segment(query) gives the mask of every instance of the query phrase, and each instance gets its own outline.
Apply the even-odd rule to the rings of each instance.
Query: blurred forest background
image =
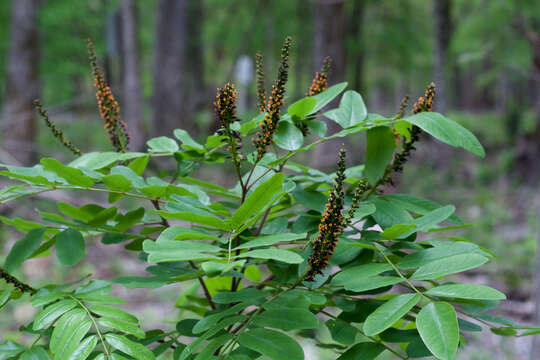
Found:
[[[479,159],[436,142],[424,140],[397,185],[388,192],[405,191],[443,203],[456,203],[462,219],[476,225],[456,235],[468,238],[492,250],[500,258],[482,271],[467,272],[468,282],[487,283],[510,295],[502,307],[505,314],[522,323],[539,323],[540,279],[540,230],[540,2],[536,0],[88,0],[0,0],[0,163],[31,165],[41,156],[54,156],[67,162],[71,155],[56,142],[37,115],[31,101],[39,97],[52,118],[83,151],[110,150],[97,110],[85,40],[90,37],[132,134],[131,150],[141,150],[149,136],[169,135],[173,128],[186,128],[195,138],[216,130],[212,107],[216,87],[233,80],[240,89],[240,114],[245,120],[255,115],[254,54],[261,51],[268,84],[275,76],[281,44],[287,34],[294,38],[287,104],[304,96],[325,55],[333,56],[330,84],[345,81],[362,95],[370,112],[390,115],[398,110],[401,98],[408,93],[414,101],[432,80],[437,84],[436,109],[474,131],[486,148],[487,159]],[[26,279],[43,283],[70,280],[89,273],[102,278],[113,278],[126,270],[144,273],[144,265],[123,256],[122,247],[112,251],[96,241],[89,251],[94,264],[80,264],[75,273],[67,275],[59,265],[38,259],[27,261],[23,269]],[[491,337],[484,335],[473,340],[479,344],[461,357],[468,359],[538,359],[540,340]],[[150,292],[128,304],[144,312],[149,324],[160,327],[171,315],[164,310],[177,300],[179,287],[171,286],[157,294]],[[20,304],[0,317],[0,340],[30,318],[31,306]],[[0,229],[0,245],[4,255],[19,236],[3,225]],[[45,198],[36,198],[19,207],[1,206],[0,215],[32,211],[32,201],[53,202]],[[359,137],[348,145],[354,165],[362,162],[363,138]],[[333,165],[322,150],[307,157],[314,167],[325,168]],[[223,178],[223,184],[232,185],[233,179],[225,172],[204,175]],[[62,194],[56,194],[53,201],[79,202]],[[125,296],[129,289],[119,288],[115,291]]]

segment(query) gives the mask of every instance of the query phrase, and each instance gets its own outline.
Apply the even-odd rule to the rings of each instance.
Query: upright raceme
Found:
[[[417,142],[422,131],[419,127],[413,125],[410,132],[410,138],[404,141],[402,150],[396,154],[392,166],[393,172],[400,172],[403,170],[403,166],[408,159],[412,151],[416,149],[413,144]],[[423,112],[432,112],[435,94],[435,85],[432,81],[428,86],[425,93],[425,97],[420,97],[414,105],[412,112],[415,114]]]
[[[98,65],[92,42],[88,39],[88,50],[94,78],[94,85],[96,89],[96,97],[101,118],[102,118],[105,124],[104,127],[114,148],[118,152],[125,152],[128,150],[129,136],[125,122],[120,119],[120,109],[119,105],[106,82],[102,72]]]
[[[266,103],[266,96],[265,83],[263,65],[263,59],[261,53],[256,53],[256,74],[257,96],[257,104],[260,112],[265,112],[266,110],[265,101]]]
[[[328,88],[328,71],[330,67],[332,61],[331,57],[327,56],[324,60],[323,66],[320,72],[316,72],[309,90],[306,96],[311,96],[316,95],[324,91]]]
[[[416,114],[422,112],[431,112],[433,108],[433,104],[435,93],[435,85],[433,82],[429,84],[424,97],[419,97],[417,101],[414,105],[413,113]]]
[[[233,84],[228,83],[222,88],[218,88],[214,105],[216,116],[222,126],[218,131],[219,134],[228,137],[224,140],[229,143],[231,153],[235,161],[238,157],[237,150],[241,149],[241,138],[239,132],[232,130],[230,126],[234,122],[238,120],[236,116],[237,92]]]
[[[288,67],[289,53],[292,40],[291,37],[287,37],[283,45],[281,52],[281,60],[278,72],[278,77],[275,83],[272,87],[272,91],[271,95],[266,102],[266,113],[264,118],[260,125],[260,129],[254,142],[257,152],[257,160],[261,159],[267,151],[268,147],[273,143],[273,135],[277,132],[278,123],[281,118],[281,107],[284,103],[285,86],[288,79]]]
[[[336,248],[338,240],[343,230],[344,222],[343,214],[344,202],[343,184],[345,179],[345,158],[346,152],[343,148],[340,150],[337,174],[333,188],[330,192],[327,204],[322,217],[318,228],[319,233],[313,244],[313,251],[308,260],[309,268],[305,278],[306,281],[312,281],[316,275],[322,273],[322,270],[328,266],[328,263]]]
[[[40,115],[44,120],[46,124],[50,129],[52,133],[62,144],[65,147],[76,155],[82,155],[82,152],[70,141],[66,138],[62,130],[58,128],[54,122],[50,120],[48,115],[46,111],[43,107],[39,100],[34,100],[34,105],[38,111]]]

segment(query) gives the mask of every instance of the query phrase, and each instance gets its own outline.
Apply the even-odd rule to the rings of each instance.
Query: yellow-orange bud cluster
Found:
[[[231,124],[237,120],[236,113],[237,92],[233,84],[228,83],[222,88],[217,89],[216,99],[214,103],[215,114],[221,124],[221,128],[218,130],[218,134],[226,136],[225,140],[223,141],[228,143],[230,152],[235,162],[239,160],[239,155],[237,152],[242,146],[240,133],[231,129]]]
[[[332,60],[330,57],[326,57],[324,61],[323,67],[320,72],[316,72],[309,90],[306,96],[311,96],[316,95],[324,91],[328,88],[328,72]]]
[[[287,37],[283,45],[281,53],[281,60],[278,72],[278,77],[275,83],[272,87],[272,91],[271,96],[267,99],[265,109],[266,113],[264,118],[259,125],[260,125],[260,130],[256,137],[253,141],[257,151],[257,159],[262,159],[268,148],[273,142],[273,136],[276,132],[281,117],[280,113],[281,107],[284,103],[285,86],[288,79],[288,68],[289,52],[292,39]]]
[[[227,83],[223,88],[217,88],[216,99],[214,105],[216,116],[222,125],[230,124],[236,120],[236,113],[237,91],[235,88],[234,84]]]
[[[96,98],[100,115],[104,122],[104,127],[109,136],[110,141],[117,152],[126,152],[129,141],[129,136],[126,123],[120,119],[120,107],[113,94],[109,86],[106,82],[101,70],[97,64],[97,60],[94,51],[92,42],[88,39],[88,48],[90,60],[94,78],[94,85],[96,89]]]
[[[422,112],[431,112],[433,109],[433,105],[435,94],[435,85],[433,82],[429,84],[424,97],[419,97],[417,101],[414,105],[413,112],[415,114]]]
[[[305,278],[306,281],[312,281],[316,275],[322,273],[322,270],[327,267],[330,260],[336,248],[344,226],[344,219],[343,215],[344,201],[343,185],[345,178],[345,150],[341,148],[339,159],[337,173],[334,186],[330,194],[318,228],[319,233],[313,244],[313,251],[308,260],[309,269]]]

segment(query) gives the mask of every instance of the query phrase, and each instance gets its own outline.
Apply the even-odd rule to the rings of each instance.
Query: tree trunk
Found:
[[[153,105],[154,109],[153,136],[165,135],[170,136],[173,129],[188,126],[189,113],[186,107],[185,88],[186,60],[186,22],[187,0],[159,0],[157,14],[154,83]]]
[[[122,28],[122,57],[123,69],[122,73],[123,77],[122,86],[122,104],[123,118],[127,122],[130,132],[130,146],[131,150],[136,151],[142,150],[144,145],[144,132],[142,126],[142,102],[141,85],[139,75],[138,49],[137,38],[136,13],[136,5],[134,0],[122,0],[121,6]]]
[[[365,97],[365,90],[363,73],[364,61],[364,56],[362,34],[363,20],[365,5],[365,0],[354,0],[353,9],[351,14],[348,18],[348,30],[347,28],[348,35],[351,39],[354,46],[351,50],[350,47],[347,52],[347,63],[353,64],[353,71],[352,88],[361,93]]]
[[[535,310],[534,317],[534,321],[537,325],[540,320],[540,228],[539,226],[537,237],[538,244],[537,248],[536,261],[536,269],[534,287]],[[538,336],[533,336],[531,347],[530,356],[530,360],[535,360],[540,352],[540,340]]]
[[[187,66],[189,73],[189,83],[187,87],[190,89],[188,101],[190,106],[190,112],[192,113],[202,106],[211,103],[212,99],[207,93],[204,82],[204,65],[202,47],[202,32],[201,28],[203,16],[203,11],[202,0],[188,0],[188,10],[187,27],[186,31],[187,35],[187,58]]]
[[[332,66],[329,75],[329,83],[333,84],[344,81],[346,72],[345,55],[345,25],[344,0],[315,0],[314,5],[314,36],[313,73],[320,70],[320,65],[326,56],[331,56],[333,60]],[[327,142],[317,148],[313,153],[317,165],[324,167],[335,163],[342,140],[336,139]],[[339,125],[327,120],[328,134],[334,133],[340,129]],[[330,107],[334,107],[338,105],[337,101],[330,103]]]
[[[448,51],[451,35],[451,0],[434,0],[434,25],[435,43],[434,66],[434,78],[437,88],[437,100],[435,104],[436,111],[444,113],[448,110],[447,86],[445,72],[447,67]]]
[[[310,53],[311,27],[312,27],[310,21],[312,17],[309,6],[309,0],[298,0],[296,8],[296,19],[302,19],[302,21],[297,20],[296,37],[293,39],[295,52],[294,60],[295,66],[294,74],[295,82],[294,93],[293,91],[294,98],[301,98],[305,96],[311,82],[311,68],[313,67],[312,62],[310,57],[304,55]],[[322,61],[317,60],[318,66],[322,66]],[[310,79],[306,81],[306,75]]]
[[[345,80],[345,25],[344,0],[315,0],[314,37],[314,51],[313,72],[319,71],[321,63],[326,56],[332,56],[333,62],[330,82],[336,83]]]
[[[12,14],[11,19],[9,52],[8,56],[4,119],[7,126],[3,138],[6,148],[16,161],[29,166],[35,158],[35,148],[34,139],[36,131],[36,112],[33,105],[33,100],[37,99],[39,94],[38,65],[39,50],[37,21],[38,17],[39,0],[17,0],[12,2]]]

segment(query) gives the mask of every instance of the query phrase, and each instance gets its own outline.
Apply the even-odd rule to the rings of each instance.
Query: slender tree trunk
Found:
[[[539,226],[537,237],[537,242],[538,244],[537,248],[536,261],[536,269],[534,287],[535,310],[534,317],[534,321],[537,325],[540,320],[540,228]],[[540,339],[538,339],[538,336],[533,336],[531,347],[530,356],[530,360],[535,360],[540,352]]]
[[[353,64],[353,71],[352,88],[360,93],[364,96],[365,89],[363,72],[364,62],[364,56],[362,34],[363,21],[365,5],[365,0],[354,0],[353,9],[348,18],[348,27],[347,32],[354,45],[353,47],[348,49],[347,56],[347,64]]]
[[[187,31],[187,52],[190,56],[187,56],[188,67],[190,76],[189,81],[190,97],[189,102],[193,110],[210,101],[204,83],[204,62],[202,48],[202,20],[204,15],[203,10],[203,0],[188,0],[188,6]]]
[[[185,89],[186,57],[187,0],[159,0],[157,14],[156,44],[155,57],[153,105],[154,109],[153,136],[169,135],[173,129],[187,126],[189,122],[189,111],[186,107]]]
[[[434,0],[434,25],[435,43],[434,66],[434,77],[437,88],[437,100],[435,104],[436,110],[443,113],[447,111],[448,105],[448,100],[447,85],[445,73],[447,67],[448,57],[448,51],[450,43],[451,31],[451,0]]]
[[[38,68],[39,49],[37,20],[40,0],[13,0],[12,5],[12,11],[10,31],[10,39],[7,69],[5,108],[4,119],[7,126],[3,136],[4,146],[13,157],[22,164],[28,165],[33,162],[35,155],[35,147],[34,140],[36,129],[36,114],[33,104],[39,93]]]
[[[332,66],[329,72],[329,83],[333,84],[344,81],[346,70],[346,62],[345,39],[346,31],[345,22],[344,1],[336,0],[315,0],[314,5],[314,37],[313,60],[313,72],[319,71],[321,63],[326,56],[331,56],[333,60]],[[314,160],[318,166],[324,167],[335,163],[336,159],[342,140],[336,139],[327,142],[320,146],[313,152]],[[328,133],[330,134],[338,131],[340,126],[331,121],[327,121]],[[328,107],[334,107],[339,105],[338,101],[333,101]]]
[[[334,83],[344,81],[346,71],[345,62],[345,25],[344,0],[315,0],[314,37],[314,67],[313,72],[318,71],[323,60],[327,56],[331,56],[333,60],[332,72],[330,81]]]
[[[295,63],[294,77],[295,81],[294,94],[295,98],[299,98],[304,97],[309,87],[311,79],[306,80],[306,74],[309,78],[311,75],[311,70],[313,66],[311,63],[311,58],[304,55],[310,53],[311,23],[309,22],[312,17],[309,6],[309,0],[298,0],[296,10],[296,18],[298,23],[296,29],[297,33],[294,46],[296,54],[294,59]],[[321,67],[323,61],[316,60]]]
[[[122,28],[122,46],[123,78],[122,85],[123,89],[122,94],[122,104],[123,118],[127,122],[130,132],[131,143],[130,148],[134,151],[142,150],[144,143],[144,132],[142,126],[142,102],[141,85],[139,75],[139,70],[136,17],[136,4],[134,0],[122,0],[121,6]]]

